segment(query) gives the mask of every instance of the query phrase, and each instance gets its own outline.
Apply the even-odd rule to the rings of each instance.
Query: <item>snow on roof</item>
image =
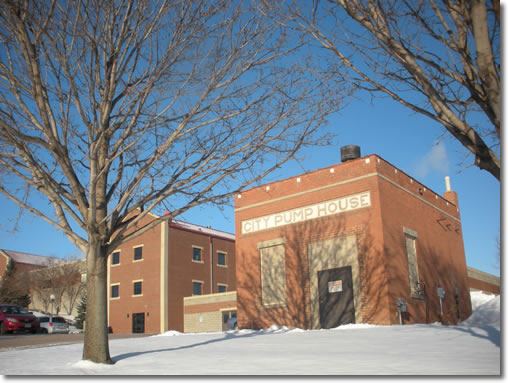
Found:
[[[2,249],[0,250],[14,261],[19,263],[42,266],[50,266],[58,264],[65,263],[65,260],[57,258],[37,255],[20,252]]]
[[[230,233],[225,232],[213,229],[209,227],[205,227],[181,221],[174,220],[170,221],[170,225],[178,226],[184,229],[200,232],[205,233],[203,234],[210,235],[225,238],[230,240],[235,241],[235,235]]]

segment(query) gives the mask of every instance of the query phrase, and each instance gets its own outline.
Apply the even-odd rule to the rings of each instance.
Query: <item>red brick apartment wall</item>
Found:
[[[132,313],[145,313],[145,333],[160,333],[160,270],[161,248],[161,227],[159,225],[131,241],[122,245],[118,249],[120,253],[120,265],[111,265],[112,256],[109,257],[110,273],[108,286],[109,308],[109,324],[112,328],[114,333],[132,333]],[[142,295],[133,297],[133,281],[142,281]],[[134,261],[134,248],[142,245],[142,260]],[[119,298],[111,298],[111,286],[119,283]],[[145,219],[146,223],[154,218],[148,216]]]
[[[111,255],[109,260],[110,272],[108,285],[109,299],[109,324],[115,333],[132,333],[132,313],[145,313],[145,333],[159,333],[163,327],[172,330],[183,331],[183,298],[193,294],[193,281],[203,281],[203,294],[211,293],[210,285],[211,281],[210,272],[213,271],[213,293],[218,292],[218,284],[227,285],[227,291],[232,291],[236,289],[234,240],[212,236],[193,230],[182,229],[177,223],[167,222],[167,238],[162,238],[161,228],[163,224],[157,226],[117,249],[120,253],[120,265],[111,265]],[[167,247],[167,284],[161,282],[161,261],[164,257],[160,250],[164,243]],[[161,316],[165,311],[161,304],[161,286],[166,286],[167,291],[163,291],[167,301],[167,323],[161,323]],[[203,261],[198,263],[192,261],[193,245],[202,248]],[[133,296],[133,285],[134,281],[142,281],[142,295]],[[134,261],[134,247],[143,246],[143,260]],[[217,251],[226,252],[226,266],[217,265]],[[111,298],[111,287],[119,283],[120,298]],[[210,266],[210,242],[213,246],[214,264]],[[142,224],[149,222],[154,217],[148,216]]]
[[[460,318],[466,317],[471,311],[469,297],[465,289],[465,261],[460,223],[450,217],[459,218],[457,208],[442,198],[425,189],[421,198],[414,198],[414,191],[424,187],[407,176],[376,156],[369,156],[246,191],[235,198],[238,313],[239,327],[266,327],[274,323],[305,328],[317,327],[310,301],[309,260],[310,244],[352,234],[356,236],[357,260],[359,271],[360,304],[355,308],[361,312],[357,316],[362,322],[383,324],[400,323],[396,316],[396,300],[400,297],[407,299],[411,316],[406,321],[423,323],[426,319],[425,305],[410,300],[406,248],[403,230],[405,226],[418,233],[417,253],[420,275],[429,285],[438,282],[446,291],[445,304],[447,321],[454,320],[452,287],[459,286]],[[371,203],[369,207],[280,227],[244,234],[241,225],[242,221],[354,194],[369,190]],[[286,287],[287,307],[267,309],[262,306],[258,243],[285,237]],[[428,303],[433,319],[436,311],[435,287],[430,286]],[[403,191],[400,186],[412,191],[413,195]]]
[[[168,236],[169,251],[168,258],[168,298],[169,320],[169,329],[184,332],[183,298],[193,296],[193,281],[202,282],[202,294],[218,293],[218,284],[227,285],[227,291],[234,291],[236,287],[235,272],[235,246],[234,241],[191,231],[184,230],[170,225]],[[193,262],[193,245],[202,249],[202,262]],[[226,267],[217,265],[217,251],[226,252]],[[210,264],[210,242],[213,249],[213,265]],[[211,291],[211,269],[213,273],[213,291]]]
[[[408,313],[404,318],[407,323],[423,323],[441,320],[439,298],[437,294],[437,286],[442,287],[445,291],[443,302],[443,322],[448,323],[455,323],[468,317],[471,313],[471,305],[467,277],[467,273],[460,218],[458,207],[383,160],[375,156],[377,164],[380,196],[382,203],[382,223],[384,242],[383,256],[387,274],[387,294],[390,316],[376,320],[393,324],[399,321],[396,316],[398,299],[403,298],[408,304]],[[404,227],[417,234],[416,245],[416,254],[419,279],[425,283],[426,299],[410,297],[407,260]],[[370,286],[367,295],[375,294],[376,286]],[[455,192],[447,192],[447,197],[456,197]],[[458,298],[454,292],[458,287]],[[366,315],[367,320],[375,318]]]

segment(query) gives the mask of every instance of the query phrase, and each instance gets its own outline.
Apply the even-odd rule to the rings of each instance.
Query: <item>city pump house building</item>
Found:
[[[265,328],[273,324],[309,329],[330,328],[349,323],[391,324],[408,323],[431,323],[435,321],[453,324],[471,315],[471,305],[457,194],[451,190],[448,177],[443,196],[427,188],[377,155],[360,156],[358,146],[343,147],[342,163],[245,191],[235,197],[237,310],[239,328]]]

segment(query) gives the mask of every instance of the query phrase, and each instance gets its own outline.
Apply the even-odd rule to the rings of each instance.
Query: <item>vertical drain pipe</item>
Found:
[[[210,285],[211,289],[210,290],[210,294],[213,294],[213,242],[212,237],[213,236],[209,235],[210,259]]]

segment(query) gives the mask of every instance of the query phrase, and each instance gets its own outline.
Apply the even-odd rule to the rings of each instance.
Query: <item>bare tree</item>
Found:
[[[81,279],[81,275],[86,272],[86,264],[81,260],[69,260],[64,263],[58,262],[54,262],[47,267],[34,270],[30,272],[30,288],[32,296],[32,304],[38,309],[40,304],[45,312],[49,312],[49,307],[53,302],[54,310],[51,314],[57,313],[64,311],[70,315],[77,301],[81,296],[85,287]],[[51,300],[51,296],[54,296],[54,301]]]
[[[476,0],[468,1],[446,0],[339,0],[304,2],[292,1],[274,3],[261,0],[260,10],[275,18],[282,24],[313,38],[321,50],[313,53],[322,55],[323,70],[341,79],[345,79],[371,94],[388,96],[415,112],[437,121],[474,156],[474,165],[500,179],[500,143],[501,129],[500,84],[500,11],[499,0]]]
[[[210,203],[221,204],[238,191],[258,181],[291,158],[305,145],[326,143],[326,138],[315,134],[329,113],[337,109],[340,99],[332,96],[326,80],[310,78],[308,67],[312,64],[297,58],[303,42],[293,38],[246,2],[224,1],[142,1],[56,0],[38,1],[6,0],[0,4],[0,192],[15,203],[61,230],[87,257],[87,289],[86,332],[82,359],[111,364],[107,331],[107,256],[121,244],[199,204]],[[171,212],[142,226],[148,212],[163,209]],[[49,203],[34,203],[42,199]]]

